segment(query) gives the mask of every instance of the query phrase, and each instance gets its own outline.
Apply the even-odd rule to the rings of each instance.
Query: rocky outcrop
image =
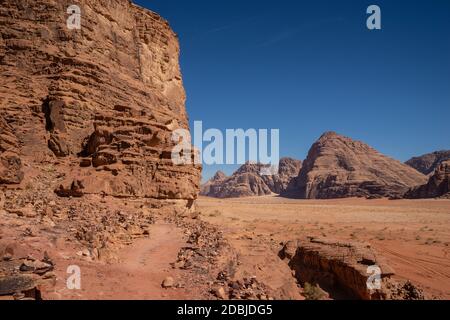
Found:
[[[239,168],[232,176],[227,178],[223,173],[217,173],[213,178],[203,185],[201,194],[207,196],[219,198],[232,198],[269,195],[274,193],[278,194],[284,191],[292,178],[298,175],[301,167],[301,161],[289,158],[284,158],[280,160],[277,174],[266,174],[271,170],[271,166],[249,162]]]
[[[413,199],[428,198],[436,198],[440,197],[445,198],[450,198],[450,161],[444,161],[438,166],[433,175],[429,179],[428,183],[418,187],[413,188],[406,193],[405,198]]]
[[[13,300],[41,300],[41,294],[40,287],[47,286],[52,286],[56,281],[56,277],[53,272],[54,268],[54,263],[46,254],[42,260],[37,259],[30,255],[24,258],[17,258],[14,253],[11,247],[4,248],[0,248],[0,300]]]
[[[414,157],[406,162],[405,163],[410,166],[414,168],[420,172],[426,175],[433,174],[440,164],[445,161],[450,160],[450,150],[445,150],[441,151],[438,151],[420,156],[418,157]]]
[[[27,172],[34,169],[34,163],[49,163],[65,175],[68,185],[73,181],[81,181],[84,187],[83,193],[109,195],[117,197],[142,197],[156,199],[177,199],[191,202],[198,196],[201,167],[190,165],[177,166],[172,163],[171,154],[173,148],[172,131],[178,128],[188,129],[188,120],[185,108],[185,94],[178,60],[179,48],[177,37],[166,21],[156,14],[124,0],[81,0],[76,2],[81,9],[81,30],[69,30],[66,25],[68,4],[64,1],[42,0],[31,1],[19,0],[4,0],[0,9],[0,110],[0,184],[17,184],[27,180]]]
[[[304,162],[299,175],[282,195],[291,197],[307,199],[324,199],[354,197],[378,198],[383,197],[401,197],[409,188],[422,184],[426,181],[426,177],[410,167],[400,162],[383,155],[363,142],[356,141],[329,131],[323,135],[311,148],[307,158]]]
[[[352,242],[345,242],[337,240],[308,237],[300,240],[287,242],[280,252],[280,258],[287,260],[290,267],[295,272],[295,276],[302,285],[317,285],[334,299],[351,299],[374,300],[397,299],[423,299],[423,292],[409,283],[401,284],[391,279],[395,272],[385,261],[383,257],[378,256],[376,252],[367,244]],[[379,286],[369,278],[373,275],[373,271],[380,271],[380,279]]]
[[[207,195],[212,193],[213,191],[211,190],[212,186],[214,189],[214,186],[220,184],[227,179],[227,176],[222,171],[218,171],[213,177],[201,186],[201,189],[200,194],[203,195]]]

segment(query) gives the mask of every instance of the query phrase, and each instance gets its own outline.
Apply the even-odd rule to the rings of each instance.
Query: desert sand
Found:
[[[279,280],[274,273],[274,262],[279,265],[275,258],[281,243],[305,236],[316,236],[370,243],[375,250],[386,258],[389,265],[393,267],[399,280],[409,280],[422,288],[431,298],[450,299],[450,200],[402,200],[394,201],[383,199],[377,200],[355,199],[331,200],[296,200],[286,199],[276,196],[260,197],[222,200],[203,197],[198,201],[203,219],[223,229],[225,237],[238,249],[245,263],[240,267],[250,273],[255,273],[267,283],[276,286]]]

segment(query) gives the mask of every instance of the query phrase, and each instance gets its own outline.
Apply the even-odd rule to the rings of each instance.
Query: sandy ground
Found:
[[[397,279],[411,281],[422,288],[428,296],[443,299],[450,299],[450,200],[401,200],[397,201],[353,199],[317,201],[291,200],[273,196],[224,200],[201,197],[197,203],[201,219],[215,226],[233,249],[219,259],[220,264],[205,265],[200,278],[195,274],[172,267],[181,249],[191,246],[183,230],[161,218],[150,228],[150,236],[133,240],[131,244],[120,249],[115,263],[105,263],[89,259],[78,254],[84,247],[70,239],[62,226],[48,227],[36,224],[35,236],[24,236],[24,230],[35,223],[27,218],[20,218],[4,212],[0,215],[0,246],[13,245],[16,257],[25,257],[30,254],[40,259],[46,251],[55,262],[56,286],[44,291],[44,299],[210,299],[208,279],[213,280],[217,277],[217,268],[224,268],[234,279],[255,278],[270,289],[270,298],[304,300],[302,293],[288,265],[277,256],[284,242],[306,236],[319,236],[337,239],[367,242],[395,269]],[[69,290],[66,285],[67,269],[71,265],[78,265],[82,271],[82,290]],[[180,287],[164,290],[160,283],[168,276],[173,277]]]
[[[315,201],[293,200],[272,196],[264,197],[222,200],[202,197],[198,202],[203,219],[220,227],[229,241],[239,250],[243,262],[240,268],[240,272],[257,275],[267,283],[278,289],[283,288],[283,280],[275,274],[286,271],[275,256],[280,247],[280,243],[308,235],[316,235],[340,239],[367,242],[380,254],[386,257],[388,262],[396,270],[396,279],[409,280],[422,287],[427,294],[437,298],[450,299],[450,200],[419,200],[415,201],[403,200],[398,201],[354,199]],[[295,299],[291,284],[287,284],[287,295]]]
[[[163,300],[199,298],[200,294],[181,288],[174,290],[168,290],[161,287],[162,280],[169,276],[173,277],[178,282],[181,278],[180,272],[171,268],[170,264],[174,262],[179,251],[185,243],[181,231],[171,224],[158,223],[151,227],[151,236],[147,239],[138,239],[132,245],[124,247],[118,254],[118,262],[111,264],[94,263],[82,260],[74,261],[73,258],[60,259],[57,264],[58,281],[52,292],[47,292],[47,298],[55,299],[110,300]],[[79,265],[82,271],[82,290],[68,290],[64,280],[68,277],[65,270],[72,263]]]

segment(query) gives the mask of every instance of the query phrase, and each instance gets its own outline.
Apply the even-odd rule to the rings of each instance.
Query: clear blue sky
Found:
[[[365,142],[386,154],[403,161],[420,154],[442,149],[450,149],[450,0],[395,1],[323,0],[308,1],[294,0],[136,0],[135,3],[155,11],[168,20],[180,39],[182,69],[187,96],[187,107],[191,122],[202,119],[205,128],[280,128],[281,155],[304,159],[310,146],[323,132],[331,130]],[[382,8],[382,31],[369,31],[366,27],[366,8],[373,3]],[[229,174],[237,167],[204,167],[204,179],[210,177],[218,168]]]

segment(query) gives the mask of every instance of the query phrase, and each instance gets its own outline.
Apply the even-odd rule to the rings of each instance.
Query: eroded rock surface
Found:
[[[383,197],[400,197],[410,188],[422,184],[426,181],[426,177],[412,168],[400,162],[382,154],[366,144],[337,134],[333,132],[327,132],[315,143],[310,150],[307,158],[304,162],[299,176],[289,186],[284,195],[297,198],[310,199],[324,199],[354,197],[378,198]]]
[[[0,12],[0,111],[0,184],[17,184],[27,180],[28,168],[33,168],[35,163],[51,163],[66,174],[67,182],[82,181],[86,194],[104,194],[119,197],[141,197],[157,199],[182,199],[188,201],[195,199],[199,190],[200,167],[191,166],[174,166],[171,160],[172,131],[178,128],[188,129],[188,120],[185,108],[185,95],[178,61],[179,53],[178,39],[165,20],[156,14],[124,0],[101,1],[97,0],[83,0],[77,2],[81,9],[81,30],[69,30],[66,25],[68,4],[60,1],[44,0],[31,1],[19,0],[3,0]]]
[[[171,159],[173,147],[172,132],[178,128],[189,129],[185,105],[185,96],[179,64],[179,45],[177,37],[167,22],[158,15],[124,0],[81,0],[76,2],[81,10],[81,30],[69,30],[66,23],[70,2],[50,0],[3,0],[0,9],[0,245],[24,245],[33,242],[33,251],[68,250],[71,259],[76,255],[93,263],[100,261],[114,263],[121,248],[149,237],[155,214],[161,217],[195,212],[194,203],[199,191],[201,166],[175,165]],[[11,295],[10,291],[27,292],[34,289],[36,277],[49,266],[44,261],[28,259],[19,256],[10,258],[21,263],[18,267],[21,273],[15,273],[17,266],[9,261],[0,264],[0,296]]]
[[[393,280],[394,270],[367,244],[320,238],[308,237],[303,239],[289,242],[284,246],[280,253],[280,257],[287,260],[299,282],[303,285],[318,285],[334,299],[354,299],[373,300],[396,299],[423,299],[423,292],[410,283],[400,283]],[[381,287],[368,288],[368,283],[373,284],[370,278],[373,273],[369,267],[377,267],[381,272]]]
[[[445,161],[450,160],[450,150],[445,150],[441,151],[438,151],[420,156],[419,157],[415,157],[404,163],[414,168],[420,172],[426,175],[433,174],[436,169],[438,168],[441,163]]]
[[[274,193],[279,194],[285,190],[292,178],[296,177],[300,171],[301,165],[301,161],[289,158],[282,158],[279,163],[278,172],[273,173],[270,166],[257,163],[253,163],[249,162],[242,166],[230,177],[226,177],[223,173],[219,172],[210,180],[202,186],[201,194],[207,196],[219,198],[234,198],[269,195]]]
[[[443,161],[437,168],[427,183],[421,186],[413,188],[405,194],[405,198],[415,199],[426,198],[450,198],[450,161]]]

